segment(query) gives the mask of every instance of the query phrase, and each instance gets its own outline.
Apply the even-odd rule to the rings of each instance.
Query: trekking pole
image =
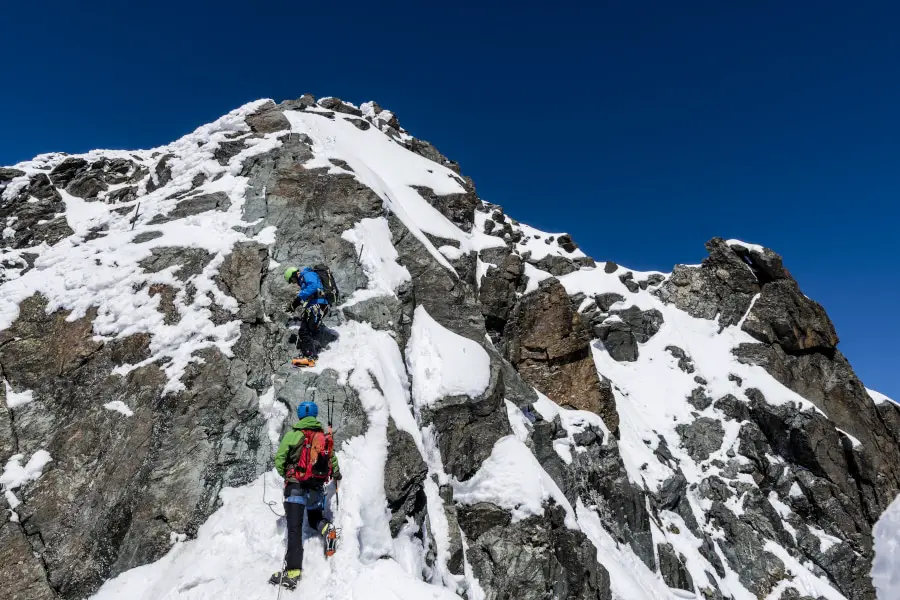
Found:
[[[136,209],[134,214],[131,220],[131,230],[134,230],[135,225],[138,217],[139,215],[140,201],[136,204]]]
[[[278,591],[277,596],[277,600],[281,600],[282,596],[282,592],[284,588],[283,584],[283,580],[287,564],[286,559],[286,554],[283,562],[282,569],[279,578]]]
[[[333,435],[333,421],[335,400],[333,396],[330,396],[327,400],[327,415],[329,431],[329,435]],[[334,479],[335,487],[335,497],[337,512],[340,511],[339,488],[339,481]]]

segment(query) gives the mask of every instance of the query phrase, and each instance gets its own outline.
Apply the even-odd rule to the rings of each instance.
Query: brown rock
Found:
[[[255,113],[246,118],[246,122],[254,133],[261,134],[266,134],[290,129],[290,124],[288,120],[281,111],[277,109],[274,103],[270,101],[264,105]]]
[[[0,528],[0,600],[51,600],[56,597],[48,584],[46,575],[39,559],[35,557],[30,544],[20,524],[9,520],[8,505],[4,497],[0,496],[0,511],[4,516],[4,521]]]
[[[538,290],[523,297],[512,312],[504,332],[504,343],[505,356],[517,369],[524,380],[561,405],[594,412],[602,416],[610,431],[617,432],[619,420],[612,395],[603,393],[600,380],[590,352],[590,332],[572,306],[564,287],[555,278],[542,281]]]

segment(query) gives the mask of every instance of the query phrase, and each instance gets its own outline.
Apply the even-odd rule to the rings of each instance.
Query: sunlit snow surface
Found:
[[[899,495],[883,514],[875,526],[873,531],[875,550],[875,556],[872,569],[872,577],[876,588],[878,600],[895,600],[900,597],[900,497]]]

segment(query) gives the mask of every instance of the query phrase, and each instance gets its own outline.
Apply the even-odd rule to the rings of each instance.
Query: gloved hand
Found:
[[[285,306],[284,311],[289,314],[290,314],[294,312],[294,301],[292,300]]]
[[[339,471],[338,473],[334,473],[331,478],[337,481],[343,480],[342,479],[342,475]]]

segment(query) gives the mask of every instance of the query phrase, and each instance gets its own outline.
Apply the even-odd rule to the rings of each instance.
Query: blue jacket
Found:
[[[323,297],[315,297],[320,290],[324,291],[320,277],[309,267],[305,267],[299,274],[298,278],[298,282],[300,289],[297,295],[298,300],[305,302],[311,298],[316,298],[311,303],[320,304],[328,304],[327,300]]]

